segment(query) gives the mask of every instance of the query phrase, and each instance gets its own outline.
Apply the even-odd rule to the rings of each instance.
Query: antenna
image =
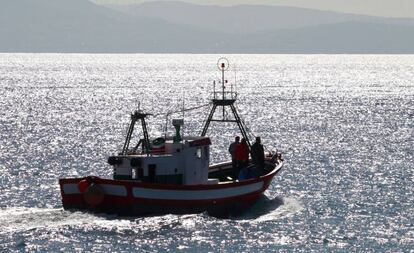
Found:
[[[218,69],[221,71],[222,75],[221,79],[222,89],[222,98],[217,97],[216,93],[220,93],[214,91],[214,95],[212,100],[213,104],[207,119],[204,124],[203,129],[200,136],[206,136],[207,131],[211,122],[232,122],[237,123],[239,129],[242,134],[243,138],[245,138],[247,142],[248,146],[251,146],[247,133],[245,124],[240,117],[234,104],[237,99],[237,93],[233,91],[233,88],[228,92],[225,91],[225,84],[228,83],[224,76],[224,72],[229,69],[229,63],[227,59],[223,57],[218,60],[217,65]],[[215,119],[214,116],[217,107],[222,107],[222,119]],[[234,117],[233,119],[226,117],[225,107],[229,107]],[[226,94],[230,93],[229,98],[226,98]]]
[[[231,95],[232,93],[232,99],[233,97],[233,86],[234,86],[234,91],[236,91],[237,78],[237,74],[236,65],[234,64],[234,85],[233,85],[232,86],[232,90]]]
[[[221,79],[222,87],[222,98],[224,101],[225,97],[225,85],[227,82],[224,77],[224,72],[228,70],[229,68],[229,62],[227,58],[223,57],[218,59],[217,65],[219,69],[222,73],[222,81]]]
[[[216,81],[213,81],[213,96],[215,100],[216,98]]]
[[[185,118],[185,91],[184,89],[182,96],[183,94],[182,101],[182,117],[184,121]],[[182,136],[184,136],[185,125],[183,123],[182,128]]]
[[[224,76],[224,72],[229,69],[229,62],[227,58],[223,57],[218,59],[217,65],[219,69],[222,73],[222,81],[221,79],[222,87],[222,100],[225,100],[225,83],[227,83]],[[223,105],[222,110],[223,121],[225,118],[225,108]]]

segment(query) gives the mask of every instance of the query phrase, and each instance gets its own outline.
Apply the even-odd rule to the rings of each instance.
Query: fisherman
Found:
[[[235,154],[237,162],[237,174],[236,178],[237,178],[241,169],[248,166],[249,152],[249,148],[247,144],[247,142],[245,138],[242,138],[241,142],[240,144],[236,146]]]
[[[232,168],[233,176],[234,180],[236,177],[234,176],[238,175],[238,166],[236,158],[236,152],[235,152],[238,145],[240,145],[240,137],[238,136],[235,137],[235,142],[231,143],[228,150],[231,155],[232,159]]]
[[[265,161],[264,150],[263,146],[261,143],[261,139],[260,137],[256,137],[256,141],[255,142],[252,146],[252,151],[251,153],[252,157],[252,161],[258,168],[260,172],[263,172],[264,166],[264,159]]]

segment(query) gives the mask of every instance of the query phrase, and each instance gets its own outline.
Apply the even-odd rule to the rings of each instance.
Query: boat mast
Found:
[[[237,94],[232,87],[231,92],[225,92],[225,84],[228,82],[225,79],[225,72],[229,67],[229,61],[225,58],[220,58],[217,64],[222,73],[222,81],[221,79],[222,87],[222,94],[221,99],[217,96],[215,88],[215,81],[214,86],[213,97],[212,102],[213,106],[204,125],[201,136],[205,136],[211,122],[235,122],[238,126],[243,138],[245,138],[249,147],[251,146],[246,130],[246,128],[237,111],[234,105],[237,99]],[[216,110],[218,106],[222,106],[222,119],[214,119],[213,117]],[[226,117],[225,112],[225,107],[229,107],[235,119],[230,119]],[[230,98],[226,98],[226,93],[229,93]]]
[[[152,115],[151,114],[141,113],[141,112],[137,110],[132,114],[131,115],[131,121],[130,125],[128,129],[127,135],[122,151],[121,155],[127,155],[127,154],[134,129],[135,125],[138,120],[140,119],[144,137],[143,142],[143,149],[144,147],[146,154],[150,150],[149,141],[149,137],[147,129],[147,127],[145,119],[148,115]]]

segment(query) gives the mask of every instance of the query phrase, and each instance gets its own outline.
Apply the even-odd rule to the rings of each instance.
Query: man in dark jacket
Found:
[[[253,164],[254,164],[262,170],[263,170],[264,166],[264,159],[265,161],[264,150],[263,146],[261,143],[261,139],[260,137],[256,137],[256,141],[252,146],[251,150],[252,160]]]

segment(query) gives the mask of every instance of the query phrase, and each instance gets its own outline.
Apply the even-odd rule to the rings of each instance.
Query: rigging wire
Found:
[[[189,111],[196,110],[210,105],[212,104],[211,102],[209,103],[198,106],[189,108],[185,108],[177,111],[172,111],[168,112],[165,114],[156,114],[153,116],[169,116],[176,113],[183,113]]]
[[[256,137],[251,130],[246,124],[243,118],[241,116],[240,119],[245,127],[246,129],[246,134],[247,132],[249,139],[250,137],[252,141],[256,138]],[[272,151],[268,148],[266,147],[268,146],[263,145],[264,149],[270,153],[273,153],[273,151]],[[237,106],[236,104],[235,106],[238,111],[240,111],[238,107]]]
[[[175,111],[170,111],[165,114],[156,114],[153,116],[165,116],[166,118],[166,120],[164,130],[165,137],[166,137],[168,125],[169,117],[174,114],[182,113],[184,115],[185,112],[191,111],[203,108],[204,107],[211,105],[212,104],[211,102],[209,103],[198,106],[189,108],[184,108],[184,106],[183,105],[183,109]]]

